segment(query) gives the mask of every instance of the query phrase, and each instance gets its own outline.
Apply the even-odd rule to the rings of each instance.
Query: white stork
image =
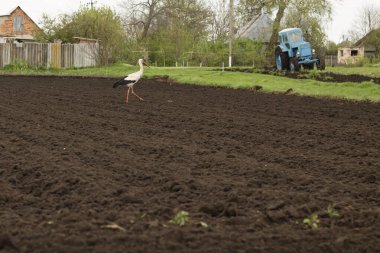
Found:
[[[144,61],[143,59],[139,59],[138,62],[140,69],[138,72],[135,72],[118,81],[115,84],[114,82],[113,88],[114,88],[125,85],[129,88],[128,89],[126,99],[126,103],[128,103],[129,92],[131,91],[133,95],[134,95],[142,101],[143,101],[143,98],[142,98],[135,93],[133,89],[134,84],[136,84],[140,79],[143,74],[144,69],[143,65],[149,67]]]

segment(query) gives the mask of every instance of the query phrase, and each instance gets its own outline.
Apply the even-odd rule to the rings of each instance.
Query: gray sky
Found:
[[[50,16],[54,16],[60,14],[73,12],[81,6],[90,2],[91,0],[68,0],[64,1],[60,0],[0,0],[0,14],[6,14],[19,5],[38,25],[44,12]],[[379,8],[380,8],[380,0],[342,0],[339,2],[334,2],[333,9],[333,19],[332,23],[328,25],[327,30],[329,40],[339,42],[344,34],[354,25],[355,21],[359,14],[362,7],[369,3],[370,3]],[[117,10],[119,3],[123,0],[93,0],[98,5],[107,5],[116,10]]]

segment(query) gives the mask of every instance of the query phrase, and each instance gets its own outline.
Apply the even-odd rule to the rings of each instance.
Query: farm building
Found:
[[[236,35],[236,38],[246,38],[257,41],[262,41],[268,44],[272,33],[272,27],[273,21],[269,15],[264,13],[254,17],[250,22],[240,29],[238,31]]]
[[[353,64],[359,60],[360,59],[364,57],[364,47],[355,47],[353,48],[339,48],[338,51],[338,64]]]
[[[366,35],[355,43],[353,47],[341,48],[338,49],[338,64],[351,64],[355,63],[360,59],[364,57],[375,57],[376,55],[376,49],[372,42],[371,38],[376,32],[380,32],[380,29],[375,29],[377,30],[373,30]]]
[[[375,57],[376,55],[376,50],[375,45],[371,42],[373,41],[372,37],[377,35],[375,34],[380,32],[380,29],[375,29],[370,32],[362,38],[356,42],[354,46],[357,47],[364,48],[364,57]]]
[[[0,43],[4,43],[8,41],[16,41],[20,42],[25,41],[33,41],[36,33],[41,32],[41,28],[18,6],[8,13],[0,15]]]

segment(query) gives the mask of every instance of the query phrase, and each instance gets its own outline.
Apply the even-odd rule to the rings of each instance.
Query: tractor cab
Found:
[[[286,29],[279,32],[279,38],[280,44],[286,45],[289,48],[293,47],[297,47],[298,45],[304,41],[304,40],[301,29],[297,28],[289,28],[291,29]]]

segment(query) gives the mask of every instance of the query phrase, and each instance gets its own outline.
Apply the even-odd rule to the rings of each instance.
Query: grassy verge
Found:
[[[262,86],[263,92],[284,92],[291,88],[295,94],[318,97],[325,97],[356,100],[367,100],[376,102],[380,102],[380,86],[371,82],[359,83],[329,83],[312,80],[303,80],[291,79],[283,77],[252,73],[227,72],[215,71],[215,68],[168,68],[152,67],[145,70],[144,77],[148,78],[167,75],[171,79],[181,83],[185,83],[203,85],[220,86],[232,88],[250,88],[256,85]],[[40,74],[47,75],[51,74],[60,75],[108,76],[109,77],[121,77],[138,70],[138,67],[124,64],[116,64],[110,67],[56,70],[33,70],[29,69],[13,70],[0,70],[0,74],[14,73],[15,74]]]
[[[371,82],[357,83],[328,83],[311,80],[300,80],[268,75],[247,73],[229,72],[213,71],[210,69],[189,68],[179,69],[168,68],[168,69],[159,68],[155,69],[146,70],[146,75],[151,77],[158,75],[169,75],[171,79],[175,80],[182,83],[188,83],[204,85],[224,86],[234,88],[250,88],[256,85],[262,86],[264,92],[284,92],[292,87],[294,92],[300,95],[322,97],[340,98],[354,100],[367,100],[380,102],[380,86]]]
[[[348,75],[351,74],[356,74],[374,77],[380,77],[380,64],[375,65],[367,66],[363,67],[345,66],[328,67],[326,70],[327,72],[331,72]]]

